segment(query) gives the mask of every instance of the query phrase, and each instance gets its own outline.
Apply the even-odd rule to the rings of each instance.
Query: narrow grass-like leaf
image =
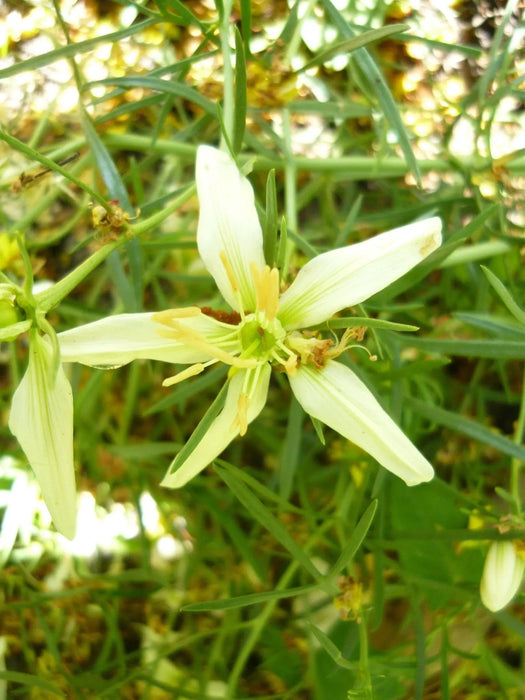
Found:
[[[236,48],[235,57],[235,83],[234,106],[234,117],[232,141],[233,152],[235,155],[241,151],[246,124],[247,102],[247,81],[246,60],[243,39],[237,28],[235,28],[235,44]]]
[[[46,168],[61,175],[67,180],[89,194],[91,198],[97,201],[102,205],[106,205],[106,200],[81,180],[75,177],[68,169],[61,166],[54,160],[46,156],[12,136],[0,128],[0,140],[2,140],[14,149],[24,154],[26,157],[39,163]],[[69,155],[75,149],[68,149]],[[75,143],[75,147],[81,144]]]
[[[320,573],[311,560],[295,541],[285,528],[262,502],[248,489],[246,485],[237,478],[232,471],[224,467],[220,467],[216,465],[215,469],[236,497],[245,507],[253,518],[259,521],[275,538],[317,581],[322,578]]]
[[[398,323],[377,318],[373,318],[365,316],[341,317],[330,319],[326,322],[313,328],[322,328],[327,327],[331,329],[365,327],[402,332],[416,332],[420,327],[409,324]]]
[[[167,473],[170,474],[176,471],[179,464],[183,464],[199,444],[205,436],[214,420],[215,420],[224,406],[228,387],[228,382],[226,382],[221,389],[218,394],[193,432],[188,440],[172,462]]]
[[[299,10],[301,3],[297,0],[291,8],[276,45],[286,46],[292,38],[296,30],[299,16]]]
[[[127,312],[132,312],[136,310],[136,299],[135,292],[125,273],[123,265],[118,252],[114,251],[107,258],[106,263],[109,270],[112,282]]]
[[[278,216],[277,205],[277,198],[275,178],[275,170],[273,169],[269,172],[266,184],[266,206],[263,224],[263,239],[264,257],[267,264],[272,268],[275,264],[277,245]]]
[[[375,498],[369,505],[357,523],[348,541],[344,547],[339,557],[329,572],[328,577],[336,577],[344,568],[350,564],[369,530],[374,518],[377,508],[379,502]]]
[[[509,49],[510,43],[508,40],[508,29],[507,27],[521,0],[508,0],[505,6],[505,10],[498,25],[490,43],[489,62],[481,76],[474,92],[482,103],[487,99],[490,85],[495,81],[499,82],[499,74],[504,75],[506,80],[507,71],[502,71],[500,60],[500,50],[504,55]]]
[[[52,683],[44,678],[24,673],[12,671],[4,671],[0,670],[0,680],[4,680],[8,682],[21,684],[30,688],[39,688],[59,697],[66,697],[65,693],[63,692]]]
[[[180,609],[184,612],[197,612],[227,610],[250,606],[266,602],[270,600],[278,600],[296,597],[305,594],[319,590],[318,585],[314,584],[289,589],[268,591],[240,596],[234,598],[196,603],[184,606]]]
[[[512,250],[512,245],[508,242],[504,240],[492,240],[479,243],[474,243],[454,250],[440,265],[441,269],[452,267],[456,265],[462,265],[497,256],[508,253]]]
[[[227,366],[218,366],[212,370],[183,383],[179,384],[176,391],[170,391],[168,396],[147,409],[143,415],[148,416],[171,408],[174,406],[182,406],[189,399],[197,395],[204,390],[214,385],[218,385],[220,381],[224,380],[227,370]]]
[[[276,504],[279,508],[302,516],[304,514],[304,510],[288,502],[283,501],[279,495],[267,487],[255,478],[250,475],[246,469],[239,468],[221,459],[217,459],[215,463],[226,468],[239,480],[245,483],[252,491],[268,501]]]
[[[113,78],[92,82],[91,85],[113,85],[124,88],[131,88],[140,87],[152,90],[158,92],[172,95],[188,101],[198,106],[206,112],[217,118],[217,105],[203,96],[195,89],[183,83],[165,80],[148,76],[129,76],[131,77]]]
[[[114,162],[109,153],[106,147],[102,142],[91,121],[85,110],[81,110],[81,120],[83,129],[85,136],[109,193],[110,199],[119,201],[119,205],[129,213],[133,213],[126,189]]]
[[[317,65],[321,65],[336,56],[346,54],[368,45],[382,40],[390,36],[406,31],[410,25],[402,24],[393,24],[367,31],[355,36],[343,40],[336,43],[322,51],[296,71],[298,73]]]
[[[488,280],[490,284],[503,303],[518,322],[525,328],[525,313],[508,290],[500,279],[488,268],[482,265],[481,268]]]
[[[406,396],[404,400],[407,406],[414,410],[420,416],[425,417],[435,423],[446,427],[455,432],[463,433],[473,439],[490,446],[518,460],[525,461],[525,447],[516,443],[510,439],[495,432],[471,419],[465,418],[457,413],[446,410],[436,406],[431,406],[421,400]]]
[[[277,254],[277,266],[280,271],[285,269],[287,242],[288,238],[287,229],[286,219],[283,217],[281,220],[280,234],[278,243]]]
[[[422,617],[421,605],[419,600],[415,599],[413,594],[409,598],[413,624],[415,629],[415,645],[416,667],[416,675],[414,685],[414,700],[422,700],[423,696],[425,680],[426,656],[426,637]]]
[[[380,104],[386,119],[397,136],[398,142],[406,161],[418,184],[421,185],[421,175],[417,160],[412,149],[409,136],[391,93],[381,73],[370,55],[364,47],[355,51],[354,58],[367,78]],[[343,16],[330,0],[323,0],[323,4],[329,16],[340,33],[347,39],[353,38],[355,34]]]
[[[303,434],[302,429],[305,413],[297,400],[293,397],[290,402],[287,424],[286,434],[280,456],[279,485],[279,492],[283,501],[288,501],[292,492],[293,481],[296,470],[298,466],[302,439]]]
[[[240,0],[241,20],[241,29],[245,50],[246,57],[249,58],[250,56],[251,24],[251,0]]]
[[[119,255],[116,251],[108,257],[107,264],[110,269],[120,296],[127,312],[135,312],[140,310],[142,301],[142,256],[138,240],[134,239],[125,243],[131,270],[131,281],[126,275]],[[81,119],[84,132],[89,145],[112,200],[118,200],[120,206],[128,212],[132,214],[132,207],[123,181],[108,150],[101,140],[85,110],[81,110]]]
[[[364,105],[349,102],[329,100],[325,102],[318,102],[311,100],[293,101],[287,103],[287,109],[293,114],[316,114],[324,117],[328,119],[333,119],[335,115],[338,118],[347,118],[370,117],[372,113],[371,108]]]
[[[158,4],[164,8],[169,7],[176,15],[166,13],[166,18],[171,22],[175,22],[184,26],[193,25],[198,26],[205,34],[207,30],[206,24],[200,21],[182,1],[178,0],[162,0]]]
[[[435,353],[458,356],[500,359],[525,359],[525,346],[523,342],[499,339],[465,340],[438,340],[408,336],[400,336],[400,342],[428,353]]]
[[[245,562],[251,567],[259,580],[260,584],[264,584],[267,577],[267,568],[254,551],[253,542],[250,538],[251,533],[243,530],[240,526],[235,518],[229,510],[224,508],[224,504],[217,501],[222,498],[220,493],[215,494],[213,491],[204,491],[198,493],[197,500],[205,510],[215,517],[218,523],[228,534],[232,542]]]
[[[357,663],[346,659],[343,657],[341,652],[328,636],[321,630],[310,622],[308,620],[306,623],[309,629],[325,651],[332,659],[340,667],[355,671],[357,668]]]
[[[61,59],[70,58],[95,49],[98,45],[106,43],[117,43],[128,37],[141,32],[158,23],[160,18],[154,18],[139,23],[125,29],[110,33],[80,42],[69,44],[60,48],[31,58],[24,61],[18,62],[4,69],[0,70],[0,80],[8,78],[23,72],[30,72],[37,71],[46,66]]]
[[[456,312],[455,317],[468,324],[496,335],[501,338],[505,338],[511,340],[518,340],[525,341],[525,326],[511,318],[498,316],[487,313],[461,312]]]

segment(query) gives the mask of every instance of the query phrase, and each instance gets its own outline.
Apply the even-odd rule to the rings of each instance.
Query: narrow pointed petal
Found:
[[[137,313],[111,316],[58,334],[62,362],[77,362],[95,367],[117,368],[136,359],[150,359],[174,363],[187,364],[211,360],[211,355],[186,345],[179,341],[162,335],[163,325],[153,320],[154,313]],[[200,315],[195,317],[180,319],[182,325],[201,334],[211,343],[215,343],[229,331],[225,325],[206,315]]]
[[[426,257],[440,245],[442,224],[440,218],[434,217],[391,230],[362,242],[324,253],[310,260],[299,272],[293,283],[282,295],[278,315],[280,322],[290,330],[311,326],[323,322],[342,309],[364,301],[402,276]]]
[[[53,351],[50,342],[35,332],[31,334],[28,368],[13,397],[9,422],[9,428],[18,440],[34,472],[44,499],[57,530],[70,539],[74,538],[76,526],[76,496],[73,457],[73,409],[72,390],[60,365],[56,374]]]
[[[264,364],[258,374],[253,370],[243,370],[236,373],[230,381],[224,407],[219,414],[211,424],[208,430],[196,447],[183,462],[176,457],[160,485],[167,487],[178,488],[183,486],[213,461],[240,433],[240,426],[237,420],[239,409],[239,397],[245,390],[245,378],[250,375],[249,400],[246,419],[247,424],[251,423],[260,413],[266,402],[271,369],[269,364]]]
[[[249,182],[239,171],[233,160],[227,154],[209,146],[200,146],[197,151],[196,172],[196,181],[200,208],[197,237],[199,253],[206,267],[214,278],[221,293],[231,307],[238,311],[253,311],[255,306],[255,291],[250,272],[250,263],[255,263],[259,270],[265,266],[263,250],[262,231],[255,206],[253,189]],[[233,276],[238,285],[243,308],[239,308],[239,296],[235,294],[231,278],[221,260],[221,254],[225,254]]]
[[[497,612],[509,604],[516,594],[521,584],[525,567],[525,561],[517,552],[511,541],[494,541],[490,546],[485,562],[480,588],[481,600],[486,607],[493,612]]]
[[[431,465],[384,410],[364,383],[346,366],[334,361],[329,361],[324,369],[319,370],[309,367],[300,367],[295,377],[289,377],[292,389],[297,399],[307,413],[329,426],[373,456],[381,465],[402,479],[410,486],[432,479],[434,473]]]

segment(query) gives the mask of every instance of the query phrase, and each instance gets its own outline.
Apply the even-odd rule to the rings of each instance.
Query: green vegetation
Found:
[[[525,309],[523,266],[525,151],[523,24],[521,3],[424,2],[168,0],[101,3],[97,2],[5,3],[0,18],[0,351],[0,697],[181,700],[516,699],[525,696],[523,667],[524,607],[519,588],[525,554],[523,513]],[[221,410],[228,367],[218,363],[172,387],[162,384],[186,367],[144,358],[100,368],[60,361],[61,332],[118,315],[204,306],[210,320],[239,324],[197,251],[197,224],[205,203],[196,197],[195,159],[202,143],[230,152],[253,187],[267,264],[278,267],[282,288],[315,256],[433,216],[443,220],[443,244],[391,277],[387,261],[378,278],[394,282],[309,329],[308,339],[330,339],[340,353],[336,361],[350,368],[435,469],[434,480],[410,487],[360,448],[304,411],[281,368],[272,374],[267,403],[245,432],[181,489],[160,486],[171,463],[181,464]],[[241,338],[258,359],[282,339],[279,323],[263,328],[258,317]],[[117,344],[125,329],[108,321],[107,342]],[[65,477],[74,446],[75,485]],[[78,494],[77,532],[73,539],[74,491]]]

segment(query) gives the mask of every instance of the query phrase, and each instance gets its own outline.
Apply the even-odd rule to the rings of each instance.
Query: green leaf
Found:
[[[274,590],[240,596],[234,598],[196,603],[182,607],[182,611],[187,612],[196,612],[226,610],[234,609],[254,605],[272,600],[280,600],[299,596],[311,592],[318,591],[318,585],[309,585],[283,590]]]
[[[0,80],[17,75],[23,72],[31,72],[38,71],[43,67],[61,59],[75,57],[81,54],[95,49],[98,45],[108,43],[117,43],[128,37],[141,32],[156,24],[160,21],[156,18],[143,21],[142,23],[135,24],[125,29],[110,33],[80,42],[69,44],[60,48],[31,58],[21,62],[18,62],[0,71]]]
[[[488,268],[482,265],[481,268],[488,280],[490,284],[503,303],[518,322],[525,327],[525,313],[508,290],[500,279]]]
[[[484,339],[478,340],[438,340],[408,336],[401,336],[398,341],[406,346],[414,347],[428,353],[435,353],[467,357],[490,358],[503,360],[508,359],[525,359],[525,344],[520,341]]]
[[[335,577],[352,561],[370,528],[374,518],[377,509],[378,503],[377,499],[373,499],[357,523],[349,539],[337,560],[329,572],[328,577]]]
[[[508,438],[494,432],[473,420],[465,418],[459,414],[434,406],[429,405],[422,401],[406,396],[405,401],[406,405],[416,411],[419,416],[425,417],[437,424],[445,426],[455,432],[463,433],[473,439],[495,448],[503,453],[522,461],[525,461],[525,447],[514,442]]]
[[[235,84],[234,107],[234,119],[232,139],[232,145],[234,156],[241,151],[243,141],[246,123],[247,101],[247,84],[246,61],[243,40],[239,31],[235,27],[235,43],[236,47],[235,60]]]
[[[301,445],[303,434],[302,428],[305,415],[304,411],[296,399],[292,396],[289,409],[286,434],[280,456],[279,483],[279,493],[283,501],[288,501],[292,492],[293,481],[296,470],[298,466],[301,453]]]
[[[320,580],[322,576],[311,560],[295,541],[285,528],[270,511],[247,487],[244,483],[239,480],[229,468],[215,465],[216,471],[237,498],[245,507],[253,518],[259,521],[275,538],[316,580]]]
[[[299,73],[315,65],[321,65],[335,56],[349,53],[358,49],[396,34],[407,31],[410,25],[400,24],[394,24],[375,29],[366,31],[356,36],[339,41],[318,54],[295,72]]]
[[[119,201],[120,206],[125,209],[128,213],[132,214],[133,212],[126,189],[118,171],[106,147],[102,142],[91,121],[85,110],[81,110],[81,122],[86,139],[108,190],[110,199]]]
[[[179,82],[174,82],[153,77],[143,76],[131,76],[120,78],[111,78],[90,83],[90,85],[114,85],[118,87],[127,88],[141,87],[165,94],[170,94],[188,101],[198,106],[212,116],[217,117],[217,108],[216,104],[204,97],[195,89],[189,86]]]
[[[223,386],[188,440],[172,462],[168,470],[167,474],[171,474],[176,471],[179,465],[184,463],[202,440],[208,431],[210,426],[217,417],[224,406],[228,387],[228,381]]]
[[[0,679],[8,682],[22,684],[28,687],[35,688],[39,688],[60,697],[66,697],[64,693],[53,684],[47,680],[43,678],[24,673],[12,671],[4,671],[0,670]]]
[[[275,169],[269,170],[266,186],[266,206],[263,224],[263,237],[264,257],[267,264],[272,268],[275,264],[275,260],[277,245],[278,219],[277,198],[275,176]]]
[[[525,329],[522,325],[510,318],[488,313],[462,312],[458,312],[453,315],[463,322],[491,333],[495,334],[501,338],[525,341]]]
[[[338,648],[327,635],[309,621],[306,621],[308,628],[313,634],[319,643],[326,652],[337,665],[350,670],[356,670],[357,666],[356,662],[350,661],[342,656],[342,654]]]
[[[409,136],[391,93],[383,77],[375,63],[365,48],[359,48],[354,54],[356,62],[368,79],[370,85],[374,91],[382,109],[385,117],[396,134],[405,159],[419,186],[421,185],[421,176],[417,160],[412,149]],[[330,0],[322,0],[328,14],[339,31],[346,39],[353,38],[355,34],[343,16]]]

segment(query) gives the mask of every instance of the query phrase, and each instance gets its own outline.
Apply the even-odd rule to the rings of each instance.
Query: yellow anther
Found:
[[[205,365],[198,363],[188,367],[184,370],[175,375],[165,379],[162,383],[162,387],[169,387],[173,385],[183,381],[188,378],[196,375],[201,373],[205,369]]]
[[[239,285],[236,278],[233,270],[224,250],[221,250],[219,256],[228,277],[231,286],[234,293],[237,293],[239,290]]]
[[[297,374],[297,355],[291,355],[284,364],[284,367],[287,374],[293,377]]]
[[[253,261],[250,265],[250,270],[255,290],[257,311],[264,311],[267,319],[271,322],[275,317],[277,312],[279,301],[279,272],[277,268],[270,269],[266,264],[261,271]]]
[[[199,307],[195,306],[187,307],[171,309],[166,310],[153,314],[152,319],[153,321],[164,325],[171,326],[173,321],[178,319],[196,317],[201,315],[201,311]]]
[[[178,322],[171,317],[167,317],[166,321],[161,321],[167,328],[159,328],[158,332],[161,336],[174,339],[178,341],[183,345],[188,346],[226,364],[241,368],[254,368],[257,364],[256,359],[242,359],[225,351],[218,346],[206,340],[204,336],[194,329],[186,327],[183,323]],[[161,312],[155,316],[161,316],[166,312]]]

